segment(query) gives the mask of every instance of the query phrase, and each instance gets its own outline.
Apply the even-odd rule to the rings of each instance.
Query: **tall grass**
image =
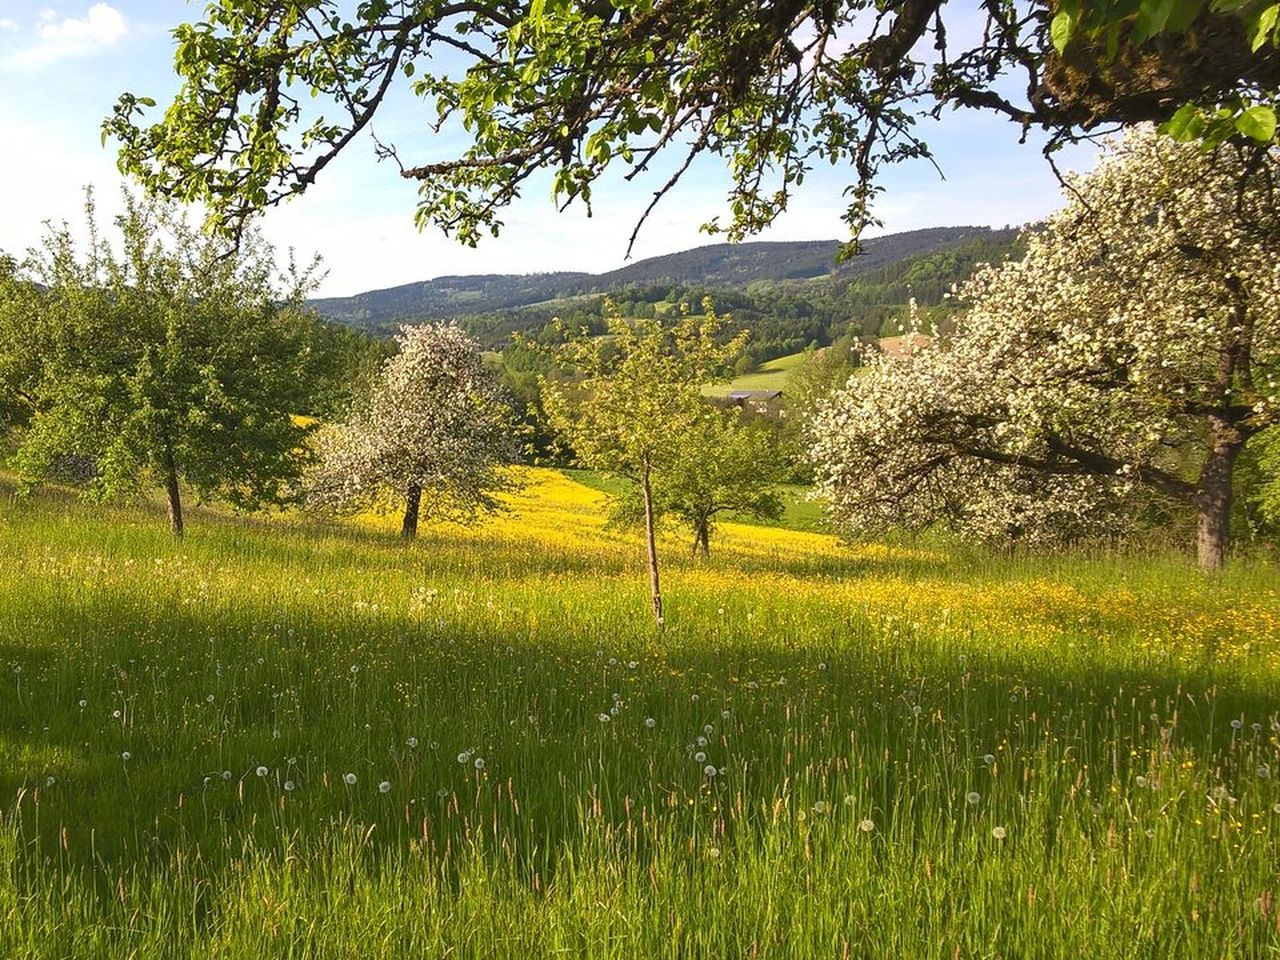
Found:
[[[731,526],[711,563],[692,563],[671,543],[668,629],[658,635],[649,622],[636,542],[600,530],[599,496],[554,474],[539,474],[511,517],[477,529],[439,528],[406,549],[376,523],[340,528],[195,515],[186,542],[171,542],[153,512],[88,508],[51,495],[0,505],[0,957],[333,957],[1273,957],[1280,953],[1280,596],[1274,568],[1244,564],[1209,582],[1179,560],[1124,557],[994,558],[975,553],[844,547],[814,534]]]

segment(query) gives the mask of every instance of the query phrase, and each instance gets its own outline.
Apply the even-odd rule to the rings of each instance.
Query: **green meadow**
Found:
[[[529,486],[499,520],[470,527],[431,525],[407,548],[380,517],[341,526],[193,511],[185,541],[172,540],[156,507],[90,507],[53,492],[20,499],[0,487],[0,957],[402,957],[1259,958],[1280,956],[1280,577],[1263,561],[1242,561],[1209,580],[1180,558],[1148,555],[997,556],[938,545],[850,546],[813,532],[724,524],[708,561],[691,561],[681,540],[664,540],[668,625],[659,633],[649,618],[639,539],[603,528],[603,495],[555,472],[528,471]]]

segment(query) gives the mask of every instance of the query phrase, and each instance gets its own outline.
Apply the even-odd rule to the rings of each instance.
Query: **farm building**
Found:
[[[908,335],[885,337],[880,338],[877,342],[879,350],[891,358],[898,358],[907,356],[932,342],[933,338],[926,335],[917,333]]]
[[[745,389],[743,390],[733,390],[728,393],[726,398],[731,405],[748,408],[754,412],[764,414],[779,413],[783,391],[779,389]]]

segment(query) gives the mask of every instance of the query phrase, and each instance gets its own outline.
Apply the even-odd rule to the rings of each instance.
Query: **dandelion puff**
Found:
[[[475,770],[480,771],[485,768],[485,762],[484,758],[480,757],[476,757],[473,764]]]
[[[1280,802],[1278,802],[1273,805],[1273,812],[1280,815]]]
[[[347,772],[343,778],[344,782],[349,786],[355,785],[357,781],[356,775],[352,772]]]
[[[210,704],[214,702],[215,698],[213,694],[208,694],[206,697],[206,702]]]
[[[629,669],[635,670],[638,666],[638,661],[631,660],[628,664]]]
[[[416,737],[409,737],[407,743],[408,747],[411,749],[417,748],[419,742]]]
[[[709,737],[713,733],[714,729],[713,725],[709,724],[705,724],[703,730],[704,734]]]
[[[286,780],[283,785],[283,789],[287,792],[293,792],[295,788],[295,783],[291,780]]]
[[[851,807],[855,804],[855,799],[853,795],[846,795],[843,800],[844,805],[847,807]]]
[[[465,764],[469,762],[470,758],[470,753],[465,751],[458,754],[457,759],[458,764]]]
[[[1147,788],[1149,781],[1145,776],[1140,775],[1135,777],[1135,781],[1136,785],[1140,788]]]
[[[723,766],[719,768],[718,774],[723,777],[727,772],[727,768]]]
[[[266,776],[268,772],[268,767],[259,765],[256,769],[255,772],[257,776],[261,778]]]
[[[824,800],[818,800],[813,805],[812,810],[817,815],[822,815],[828,812],[828,806]]]
[[[78,702],[78,706],[83,710],[87,705],[87,699],[80,699]]]
[[[817,669],[820,671],[825,671],[828,667],[827,662],[819,662],[817,665]]]
[[[56,776],[48,775],[45,782],[47,787],[51,787],[57,783]]]
[[[1244,725],[1243,721],[1237,718],[1230,721],[1230,725],[1232,729],[1238,731],[1242,729]]]
[[[858,827],[861,832],[870,833],[876,829],[875,823],[869,819],[862,819],[859,824]]]
[[[652,717],[647,717],[644,722],[645,727],[651,729],[656,726],[656,720]]]
[[[390,792],[391,788],[391,783],[388,781],[383,781],[378,784],[378,789],[381,794],[386,794]]]
[[[701,735],[696,738],[696,743],[699,747],[708,745],[708,741],[706,737]]]
[[[120,710],[117,709],[112,712],[112,719],[120,719],[122,715]]]
[[[983,763],[989,766],[993,765],[996,759],[994,755],[988,753],[983,756]]]
[[[359,669],[359,666],[355,664],[352,664],[349,669],[350,674],[354,675],[358,673]]]
[[[966,794],[966,802],[971,805],[977,805],[980,801],[981,797],[979,793],[975,791],[971,791]]]
[[[449,788],[441,788],[437,791],[436,795],[438,799],[444,799],[448,797],[450,793]]]
[[[599,713],[598,718],[599,722],[603,724],[608,724],[611,720],[610,714],[606,713]]]
[[[123,751],[121,754],[121,759],[126,762],[131,760],[132,756],[130,751]]]
[[[1265,780],[1270,778],[1271,774],[1270,768],[1266,764],[1262,764],[1257,767],[1256,773],[1259,779],[1263,779]]]
[[[1004,826],[996,826],[992,828],[991,834],[994,839],[1001,842],[1007,838],[1007,832]]]
[[[699,751],[694,754],[694,760],[698,763],[702,763],[706,760],[706,756],[705,752]]]
[[[691,702],[698,702],[700,698],[699,694],[695,693],[690,696]]]
[[[731,718],[732,714],[730,709],[724,709],[721,713],[721,717],[726,720]]]
[[[224,781],[228,781],[232,779],[232,772],[229,770],[224,770],[221,775],[221,776]]]
[[[703,771],[705,776],[709,778],[713,778],[718,774],[717,768],[713,765],[709,764],[705,766]]]

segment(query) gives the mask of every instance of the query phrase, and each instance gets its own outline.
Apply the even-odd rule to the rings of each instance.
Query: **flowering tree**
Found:
[[[499,508],[495,494],[514,486],[504,467],[516,459],[518,448],[508,408],[495,378],[484,362],[477,344],[456,323],[402,327],[397,339],[400,352],[386,361],[371,395],[346,422],[322,432],[318,439],[320,465],[309,488],[312,502],[329,509],[352,511],[391,501],[403,502],[402,537],[415,538],[421,515],[461,519]]]
[[[592,337],[586,329],[567,333],[567,339],[552,351],[557,364],[578,376],[570,381],[543,379],[544,403],[553,426],[566,437],[582,465],[633,480],[639,487],[644,518],[652,606],[656,621],[662,625],[663,614],[655,530],[657,515],[654,493],[655,475],[663,475],[676,458],[683,438],[700,423],[707,407],[699,389],[706,381],[723,376],[745,342],[745,332],[725,342],[721,335],[725,321],[707,303],[705,315],[684,315],[673,325],[657,320],[624,320],[614,315],[609,317],[607,337]]]
[[[1280,163],[1274,150],[1260,158],[1227,143],[1211,153],[1138,128],[1112,147],[1094,172],[1069,184],[1069,204],[1029,237],[1026,258],[983,271],[961,293],[972,305],[955,332],[903,358],[873,358],[868,375],[852,379],[818,413],[811,427],[821,489],[837,517],[856,530],[900,523],[916,527],[943,520],[974,534],[1044,537],[1101,528],[1112,529],[1140,491],[1150,492],[1196,509],[1200,563],[1206,570],[1221,566],[1228,544],[1233,465],[1248,439],[1280,418],[1277,377],[1280,360],[1280,280],[1275,251],[1280,248],[1280,209],[1275,192]]]

